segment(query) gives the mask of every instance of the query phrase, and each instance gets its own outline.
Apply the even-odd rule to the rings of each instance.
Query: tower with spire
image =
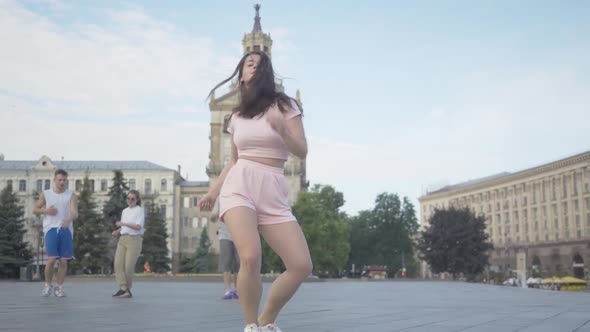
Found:
[[[228,121],[233,109],[238,105],[239,101],[238,89],[234,86],[224,95],[218,97],[212,96],[209,106],[211,113],[211,121],[209,162],[206,171],[209,178],[209,186],[212,186],[217,180],[226,163],[230,160],[231,152],[231,148],[230,135],[227,131]],[[285,166],[285,174],[289,183],[289,203],[294,204],[299,193],[307,187],[306,172],[306,161],[300,159],[294,155],[290,155]],[[257,50],[266,52],[270,57],[272,49],[272,40],[270,34],[264,33],[262,29],[260,14],[260,8],[262,7],[258,4],[254,6],[255,12],[256,10],[252,32],[244,34],[242,42],[244,54],[248,52]],[[277,88],[281,91],[285,91],[281,81],[277,81]],[[297,90],[296,97],[301,106],[301,99],[299,90]]]
[[[261,5],[257,3],[254,7],[256,12],[254,19],[254,24],[251,33],[245,33],[242,41],[243,51],[244,54],[251,51],[264,51],[270,58],[272,54],[272,40],[270,34],[264,33],[262,29],[261,22],[260,11]]]

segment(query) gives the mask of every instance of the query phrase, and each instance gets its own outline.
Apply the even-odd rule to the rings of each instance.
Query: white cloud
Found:
[[[109,23],[102,26],[87,24],[75,26],[73,30],[67,30],[47,18],[26,10],[10,2],[3,2],[0,6],[0,38],[3,42],[3,60],[0,64],[0,89],[25,97],[43,99],[52,103],[56,112],[69,113],[73,112],[99,114],[142,113],[146,107],[142,103],[143,98],[181,99],[201,103],[212,83],[220,78],[218,66],[226,66],[216,61],[215,53],[208,38],[194,38],[175,28],[172,24],[154,19],[139,11],[104,12],[105,18]]]
[[[44,153],[54,158],[98,160],[129,159],[149,160],[174,169],[178,163],[183,165],[183,175],[189,173],[192,179],[204,179],[209,147],[209,122],[196,122],[196,116],[208,111],[205,98],[210,88],[233,69],[225,55],[216,53],[208,36],[194,37],[180,30],[171,23],[160,21],[144,13],[140,7],[129,7],[122,11],[101,11],[103,24],[80,23],[72,27],[61,26],[49,13],[37,14],[12,1],[0,1],[0,39],[3,43],[0,67],[0,141],[14,144],[3,144],[2,151],[8,159],[35,159]],[[67,4],[51,1],[46,5],[56,11],[68,10]],[[177,114],[168,117],[164,114]]]

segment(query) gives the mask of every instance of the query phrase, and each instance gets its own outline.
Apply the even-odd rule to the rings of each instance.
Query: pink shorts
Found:
[[[239,159],[229,172],[226,177],[220,193],[220,220],[224,221],[224,216],[227,211],[235,207],[241,206],[250,208],[256,212],[259,224],[273,224],[296,221],[294,216],[288,203],[288,193],[289,187],[282,168],[279,168],[244,159]]]

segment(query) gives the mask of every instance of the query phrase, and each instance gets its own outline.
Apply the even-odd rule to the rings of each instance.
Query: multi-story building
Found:
[[[175,199],[175,187],[181,180],[176,171],[155,164],[147,161],[54,161],[45,155],[36,161],[26,161],[4,160],[4,156],[0,156],[0,190],[10,185],[24,207],[26,232],[25,240],[30,243],[36,252],[39,239],[40,221],[32,212],[34,203],[40,192],[52,188],[55,169],[65,169],[69,174],[66,186],[71,191],[80,192],[85,177],[89,177],[90,187],[100,212],[104,204],[108,199],[108,190],[112,185],[113,171],[118,169],[122,171],[130,189],[137,189],[141,195],[154,197],[154,201],[160,208],[161,213],[165,216],[167,232],[169,236],[167,246],[171,253],[173,248],[172,238],[175,217],[173,210]],[[41,261],[46,257],[42,254]]]
[[[494,246],[490,259],[491,270],[509,272],[516,268],[516,254],[521,252],[527,255],[527,270],[531,273],[533,267],[545,276],[570,274],[579,277],[588,276],[588,264],[590,260],[590,151],[574,156],[514,173],[504,173],[442,188],[420,197],[421,221],[422,227],[427,227],[429,219],[437,208],[460,207],[467,207],[477,214],[485,217],[487,233]]]
[[[111,185],[114,170],[121,170],[131,189],[138,189],[142,195],[153,195],[160,209],[165,216],[168,235],[168,247],[172,263],[172,271],[177,273],[181,257],[193,255],[197,249],[203,228],[207,226],[207,233],[211,241],[211,252],[218,253],[219,244],[216,234],[219,223],[210,223],[210,212],[200,211],[197,205],[200,198],[208,192],[210,185],[216,182],[221,171],[230,158],[230,136],[227,130],[227,122],[232,111],[238,104],[238,92],[233,85],[228,92],[219,98],[213,97],[210,103],[211,118],[209,163],[205,170],[209,181],[186,181],[180,175],[180,168],[176,171],[147,161],[53,161],[45,156],[36,161],[5,161],[3,155],[0,159],[0,190],[10,183],[17,193],[25,210],[27,232],[25,239],[36,249],[38,241],[38,233],[39,221],[31,214],[36,194],[42,190],[51,188],[54,170],[62,168],[69,172],[69,190],[81,191],[83,178],[88,175],[94,191],[94,197],[100,210],[107,199],[108,189]],[[285,167],[285,174],[290,185],[289,202],[294,205],[299,192],[307,187],[305,161],[290,155]],[[259,50],[271,55],[272,41],[270,35],[262,31],[259,10],[261,6],[257,5],[252,32],[244,34],[242,42],[244,54],[253,50]],[[277,81],[280,90],[284,89],[282,82]],[[296,98],[301,103],[299,91]]]

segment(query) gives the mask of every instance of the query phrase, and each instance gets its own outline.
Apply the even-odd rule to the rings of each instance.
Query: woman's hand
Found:
[[[198,206],[201,210],[206,211],[211,211],[215,205],[216,199],[211,193],[207,193],[198,203]]]
[[[286,125],[286,121],[283,115],[278,109],[274,108],[271,108],[267,111],[266,116],[266,120],[274,131],[276,131],[283,138],[287,130]]]
[[[112,232],[112,236],[115,237],[119,235],[120,233],[121,228],[120,230],[120,228]]]

